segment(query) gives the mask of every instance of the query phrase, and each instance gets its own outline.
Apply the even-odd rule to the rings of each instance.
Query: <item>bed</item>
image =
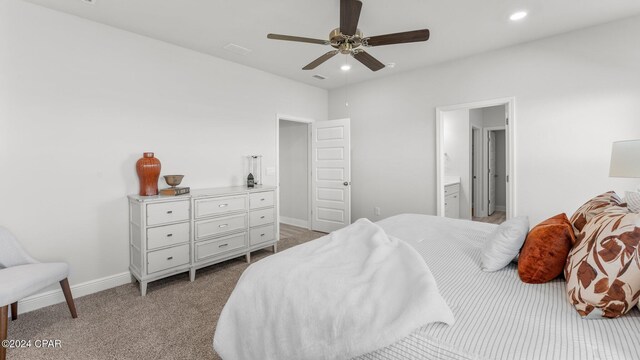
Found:
[[[395,343],[357,357],[358,360],[440,359],[447,360],[484,359],[490,360],[539,359],[597,360],[601,359],[622,360],[640,359],[640,312],[636,309],[617,319],[586,320],[581,318],[567,299],[564,279],[560,278],[545,284],[525,284],[519,278],[515,262],[496,272],[485,272],[481,270],[480,250],[487,237],[498,225],[424,215],[402,214],[375,223],[390,237],[401,239],[420,254],[429,268],[441,295],[455,317],[454,325],[435,322],[423,326]]]
[[[455,315],[456,323],[452,326],[436,323],[425,326],[393,345],[359,357],[358,359],[510,359],[602,359],[623,360],[640,359],[640,312],[636,309],[617,319],[583,320],[567,300],[564,279],[558,279],[546,284],[531,285],[522,283],[518,277],[516,263],[498,272],[487,273],[480,270],[480,247],[487,236],[497,225],[422,215],[406,214],[388,218],[377,223],[390,235],[405,240],[422,255],[434,275],[441,293]]]

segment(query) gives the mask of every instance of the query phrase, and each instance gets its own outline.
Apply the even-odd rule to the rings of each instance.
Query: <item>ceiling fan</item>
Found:
[[[271,39],[309,43],[332,46],[335,50],[330,51],[321,56],[304,67],[303,70],[310,70],[315,68],[339,53],[352,56],[357,60],[373,71],[377,71],[385,67],[383,63],[364,51],[363,47],[371,47],[394,44],[427,41],[430,33],[428,29],[389,34],[369,37],[365,37],[360,29],[357,28],[362,6],[361,0],[340,0],[340,27],[332,30],[329,35],[329,40],[325,40],[294,36],[275,34],[268,34],[267,38]]]

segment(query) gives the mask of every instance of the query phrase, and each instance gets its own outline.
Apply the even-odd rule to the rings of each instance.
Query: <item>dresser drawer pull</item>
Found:
[[[174,235],[171,233],[166,235],[167,237],[171,237]]]
[[[260,201],[265,201],[265,198],[261,198]]]
[[[228,226],[228,224],[223,224],[219,225],[219,228],[223,228]]]
[[[260,235],[261,237],[265,236],[265,233],[263,233]]]
[[[225,247],[229,245],[226,243],[224,244],[219,245],[219,248]]]
[[[225,203],[226,204],[220,204],[219,207],[222,208],[226,207],[229,205]]]
[[[174,212],[170,210],[165,213],[169,214],[172,214]]]
[[[167,260],[172,260],[173,258],[173,256],[169,257],[168,256]]]
[[[263,219],[266,217],[264,216],[259,217],[262,219]]]

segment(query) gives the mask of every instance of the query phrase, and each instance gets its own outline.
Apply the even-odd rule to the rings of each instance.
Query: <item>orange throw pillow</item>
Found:
[[[569,253],[575,240],[573,228],[566,215],[562,213],[544,221],[533,228],[529,233],[521,250],[518,260],[518,272],[521,280],[526,283],[536,284],[548,282],[554,279],[563,273],[564,267]]]

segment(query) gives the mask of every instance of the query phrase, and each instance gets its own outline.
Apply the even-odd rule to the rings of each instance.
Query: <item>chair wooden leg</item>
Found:
[[[17,301],[13,303],[12,302],[11,307],[12,321],[17,320],[18,318],[18,303]]]
[[[69,283],[67,278],[66,278],[59,282],[61,286],[68,306],[73,319],[74,318],[77,318],[77,313],[73,297],[70,288]]]
[[[1,345],[2,342],[7,339],[8,325],[8,305],[1,307],[0,310],[0,360],[6,360],[6,348]]]

